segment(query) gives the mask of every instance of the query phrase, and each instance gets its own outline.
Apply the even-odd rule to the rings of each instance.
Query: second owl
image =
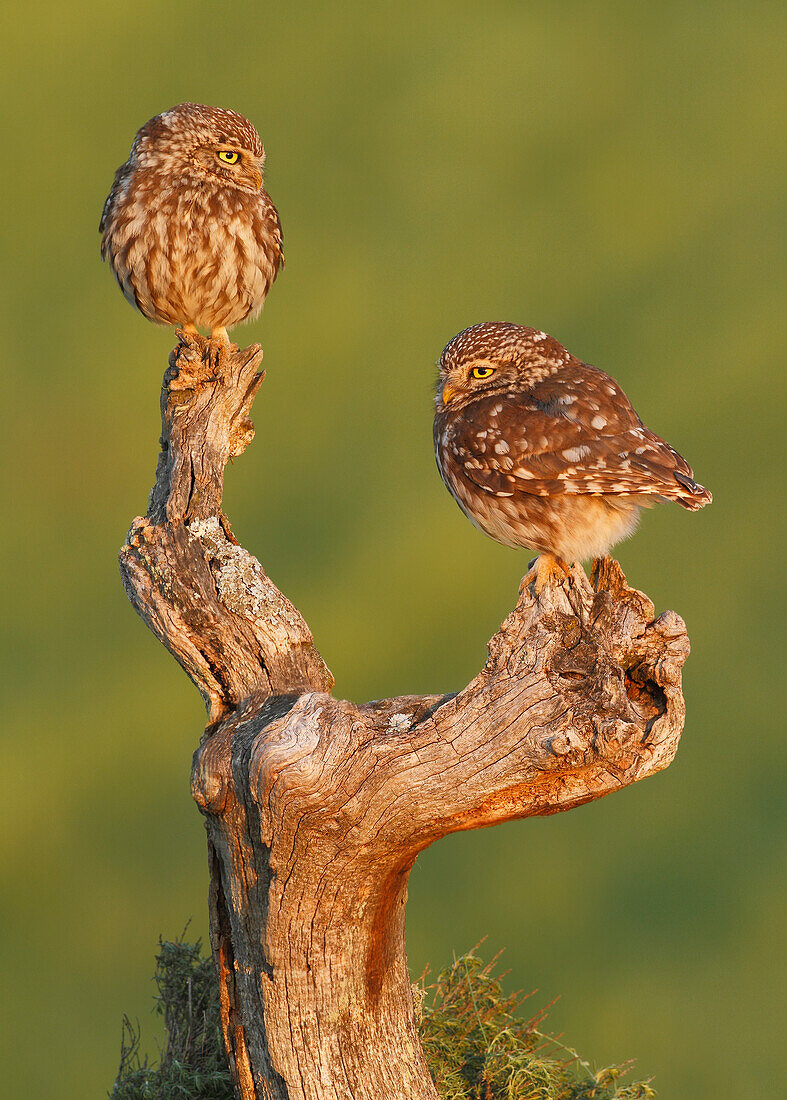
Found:
[[[508,546],[532,548],[540,554],[536,587],[541,588],[552,571],[564,572],[568,564],[602,556],[635,529],[640,509],[661,501],[674,501],[693,511],[712,501],[710,492],[694,480],[691,467],[672,447],[645,426],[616,382],[603,372],[576,359],[558,341],[543,332],[510,323],[494,322],[473,326],[452,339],[441,354],[434,429],[437,463],[444,482],[466,515],[487,534]]]

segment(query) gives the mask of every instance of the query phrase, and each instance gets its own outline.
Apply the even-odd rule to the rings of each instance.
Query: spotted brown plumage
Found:
[[[695,481],[690,466],[670,445],[645,427],[623,391],[609,375],[576,359],[553,337],[523,326],[499,322],[478,324],[462,332],[446,345],[440,360],[434,429],[436,459],[441,476],[462,510],[483,531],[509,547],[528,547],[570,563],[601,556],[635,529],[641,507],[671,499],[694,511],[712,500],[710,492]]]
[[[149,120],[137,133],[128,161],[118,169],[101,217],[101,255],[108,261],[126,298],[150,320],[161,324],[210,328],[212,337],[226,343],[226,329],[258,314],[283,262],[282,235],[278,213],[262,184],[265,152],[257,131],[246,118],[230,110],[185,102]]]

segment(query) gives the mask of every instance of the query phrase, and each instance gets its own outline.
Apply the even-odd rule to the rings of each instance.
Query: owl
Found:
[[[635,530],[641,508],[670,499],[693,511],[712,501],[711,493],[693,479],[692,469],[672,447],[644,426],[625,394],[609,375],[576,359],[555,339],[540,331],[510,323],[480,323],[461,332],[449,342],[440,357],[434,432],[437,465],[444,482],[464,513],[484,532],[507,546],[538,551],[535,579],[539,591],[553,573],[566,575],[572,563],[602,556]]]
[[[194,335],[198,326],[210,329],[212,344],[227,346],[227,329],[259,314],[266,296],[283,263],[282,234],[278,212],[263,187],[264,149],[256,129],[246,118],[231,110],[184,102],[149,120],[137,133],[128,160],[117,171],[100,221],[102,259],[107,259],[126,298],[154,323],[179,326]]]

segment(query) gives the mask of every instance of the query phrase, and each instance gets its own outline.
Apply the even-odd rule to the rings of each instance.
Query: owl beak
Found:
[[[456,393],[456,389],[446,382],[442,389],[442,400],[444,405],[448,405]]]
[[[263,177],[261,169],[257,166],[252,166],[248,172],[258,191],[261,189],[263,181]]]

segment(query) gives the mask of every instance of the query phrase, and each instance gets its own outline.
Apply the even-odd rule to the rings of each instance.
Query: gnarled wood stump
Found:
[[[216,354],[202,338],[183,338],[164,377],[161,452],[147,517],[135,520],[120,556],[124,584],[133,606],[191,677],[206,701],[210,721],[193,761],[193,795],[206,820],[209,841],[211,940],[219,975],[223,1030],[238,1094],[244,1100],[433,1100],[437,1097],[418,1041],[405,956],[405,907],[409,872],[419,851],[450,832],[564,810],[609,793],[668,766],[676,751],[684,716],[680,670],[690,648],[682,620],[672,611],[656,617],[649,598],[627,586],[618,564],[608,558],[596,564],[591,582],[577,569],[564,584],[551,583],[536,596],[528,586],[490,644],[488,661],[475,679],[457,694],[402,697],[358,705],[332,697],[333,680],[302,617],[234,538],[221,507],[224,468],[254,437],[249,412],[261,381],[259,347]]]

